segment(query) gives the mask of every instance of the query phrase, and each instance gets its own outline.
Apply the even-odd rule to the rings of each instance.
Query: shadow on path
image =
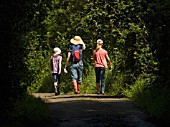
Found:
[[[63,94],[63,95],[56,96],[55,97],[53,93],[36,93],[38,94],[34,94],[34,96],[39,97],[45,101],[48,105],[50,110],[51,115],[49,121],[45,126],[52,127],[157,127],[148,121],[148,117],[140,110],[134,106],[133,101],[130,100],[126,98],[116,98],[112,96],[106,96],[93,94],[79,95],[67,95]]]

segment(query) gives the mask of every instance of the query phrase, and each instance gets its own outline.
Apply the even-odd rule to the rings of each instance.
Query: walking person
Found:
[[[68,73],[66,69],[68,65],[69,60],[70,62],[70,71],[73,87],[74,85],[74,94],[80,94],[80,88],[82,81],[83,66],[82,55],[83,50],[85,50],[85,48],[86,48],[84,43],[80,36],[76,36],[70,40],[71,44],[71,46],[68,52],[66,63],[64,68],[64,72]]]
[[[102,48],[103,44],[103,41],[100,39],[98,39],[97,42],[97,46],[93,53],[93,57],[95,66],[96,84],[96,90],[97,94],[101,94],[100,93],[104,95],[105,95],[105,69],[108,68],[107,61],[109,64],[109,69],[112,70],[112,65],[110,59],[108,55],[108,52]]]
[[[52,73],[54,80],[55,95],[59,95],[60,93],[59,87],[60,83],[61,69],[62,64],[61,66],[62,59],[61,52],[60,48],[56,47],[55,46],[54,51],[55,53],[51,56],[50,61],[50,62]]]

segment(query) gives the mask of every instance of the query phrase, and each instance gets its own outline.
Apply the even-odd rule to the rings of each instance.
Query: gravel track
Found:
[[[50,117],[49,122],[44,126],[51,127],[158,127],[149,121],[149,116],[139,109],[135,107],[134,102],[126,98],[115,98],[111,96],[106,96],[94,94],[84,94],[76,95],[62,94],[58,96],[55,96],[54,93],[34,93],[33,95],[40,98],[45,101],[48,105],[50,110]]]

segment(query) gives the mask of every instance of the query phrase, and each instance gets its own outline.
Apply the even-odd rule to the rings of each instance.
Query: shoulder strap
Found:
[[[80,55],[80,59],[82,59],[82,51],[79,49],[81,49],[81,45],[71,45],[71,57],[72,61],[74,61],[74,57],[72,56],[74,56],[74,52],[75,50],[79,50]]]
[[[71,52],[73,55],[74,51],[75,50],[80,50],[80,45],[72,45],[71,48]]]

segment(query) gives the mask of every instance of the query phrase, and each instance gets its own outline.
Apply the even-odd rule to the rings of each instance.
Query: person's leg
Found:
[[[81,83],[78,83],[77,81],[77,94],[80,94],[80,89]]]
[[[101,93],[104,94],[105,94],[105,68],[101,68],[100,74],[101,78]]]
[[[96,81],[96,91],[98,95],[100,92],[100,68],[99,67],[95,67],[95,71]]]
[[[60,84],[60,80],[61,74],[57,74],[58,80],[58,84]]]
[[[77,77],[78,79],[77,71],[76,64],[72,64],[70,67],[70,70],[72,81],[74,88],[74,93],[77,94]]]
[[[60,92],[60,78],[61,74],[57,74],[58,79],[57,77],[58,80],[57,85],[57,93],[59,96]]]
[[[82,80],[83,66],[83,64],[79,64],[79,67],[77,69],[78,74],[77,87],[77,93],[80,94],[80,88]]]
[[[58,83],[58,79],[57,74],[53,74],[54,80],[54,85],[55,91],[55,95],[58,95],[58,89],[57,91]]]
[[[76,80],[72,80],[73,85],[74,89],[74,94],[77,94],[78,93],[77,88],[77,81]]]

